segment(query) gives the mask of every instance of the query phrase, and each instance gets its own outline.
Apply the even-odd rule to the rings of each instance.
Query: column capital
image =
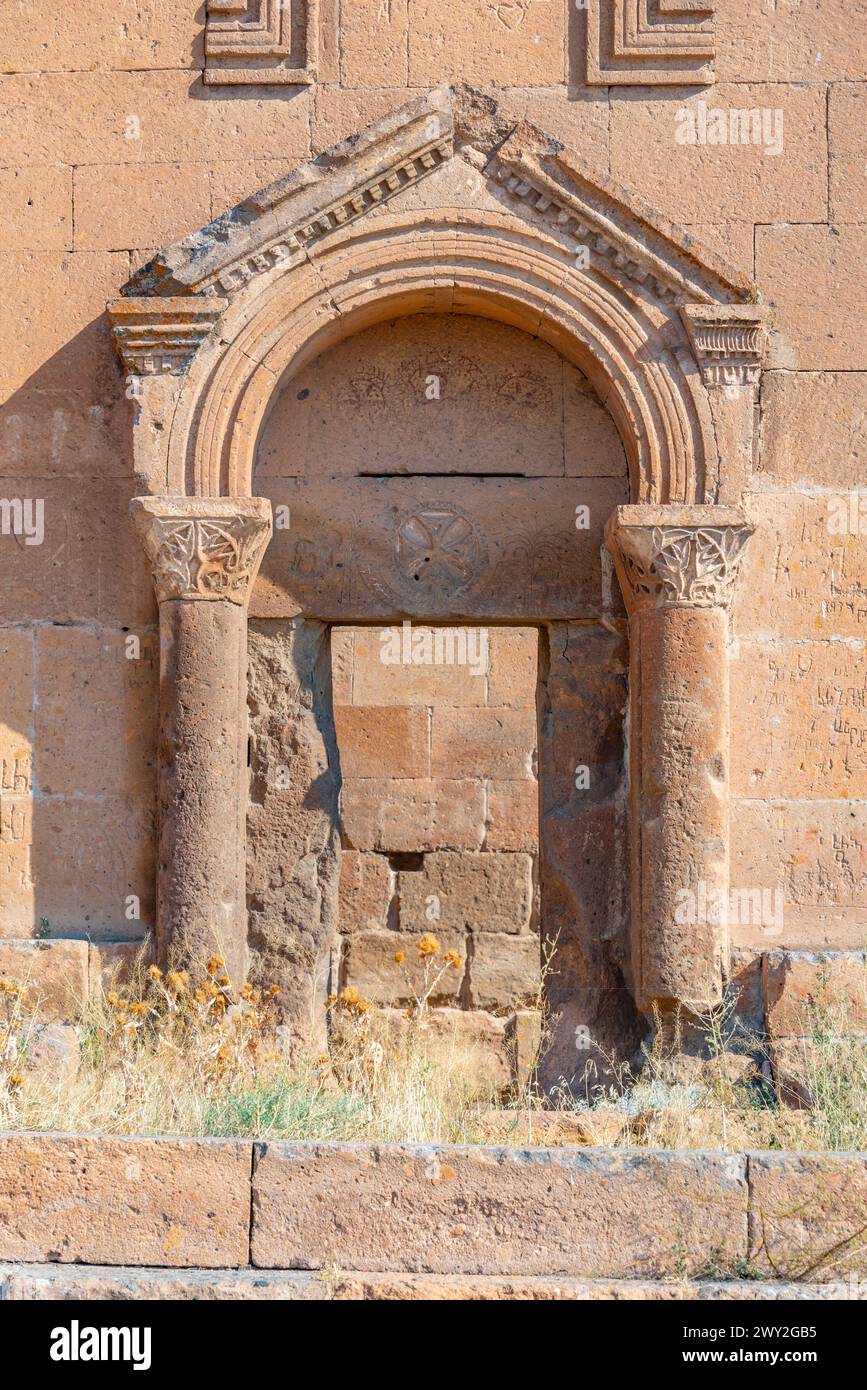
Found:
[[[617,508],[607,523],[605,543],[614,558],[628,611],[673,606],[713,607],[728,608],[732,600],[741,554],[754,529],[740,511],[730,507],[674,505],[660,506],[629,505]]]
[[[158,602],[170,600],[223,600],[246,607],[261,561],[272,532],[271,505],[266,498],[156,496],[134,498],[131,505],[132,520],[151,565],[153,582]]]

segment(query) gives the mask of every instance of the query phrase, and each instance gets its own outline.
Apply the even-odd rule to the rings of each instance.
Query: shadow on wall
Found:
[[[13,391],[0,408],[0,803],[0,938],[13,939],[40,936],[116,941],[140,938],[153,926],[157,665],[156,609],[146,564],[128,522],[128,504],[135,491],[131,458],[130,407],[104,316],[92,321]]]

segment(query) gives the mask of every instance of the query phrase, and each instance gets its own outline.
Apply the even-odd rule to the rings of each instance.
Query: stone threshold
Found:
[[[248,1281],[282,1279],[322,1289],[330,1279],[352,1275],[354,1284],[382,1275],[457,1281],[538,1279],[560,1287],[564,1281],[651,1281],[660,1286],[754,1280],[801,1285],[867,1281],[867,1154],[735,1153],[594,1148],[370,1144],[18,1133],[0,1134],[0,1266],[110,1266],[171,1279],[181,1269],[206,1282],[242,1272]]]
[[[393,1274],[331,1271],[315,1273],[306,1270],[200,1269],[179,1270],[89,1265],[13,1264],[0,1267],[0,1301],[601,1301],[867,1301],[867,1283],[836,1281],[821,1283],[737,1280],[721,1281],[586,1280],[572,1278],[479,1276],[463,1278],[438,1274]]]

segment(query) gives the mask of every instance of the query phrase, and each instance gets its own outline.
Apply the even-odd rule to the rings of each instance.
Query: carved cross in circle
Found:
[[[484,556],[483,546],[476,527],[468,517],[447,504],[426,504],[404,517],[397,525],[397,562],[403,577],[413,585],[418,584],[426,589],[437,588],[452,590],[465,588],[477,575]]]

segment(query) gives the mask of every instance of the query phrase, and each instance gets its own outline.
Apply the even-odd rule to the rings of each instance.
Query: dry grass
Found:
[[[76,1025],[79,1056],[68,1069],[45,1060],[45,1046],[57,1029],[41,1022],[38,998],[23,985],[6,984],[0,996],[0,1125],[10,1128],[83,1132],[260,1136],[291,1139],[396,1140],[407,1142],[473,1142],[476,1120],[497,1098],[492,1084],[479,1080],[478,1055],[461,1038],[438,1035],[433,1046],[426,1026],[426,1000],[396,1027],[349,989],[332,1002],[332,1044],[327,1054],[288,1060],[276,1043],[276,991],[259,992],[246,987],[237,998],[217,956],[201,981],[190,981],[183,971],[164,974],[140,961],[126,985],[99,993],[86,1004]],[[443,964],[431,958],[432,977]]]
[[[616,1067],[617,1083],[596,1091],[588,1108],[591,1115],[625,1112],[626,1122],[618,1144],[635,1147],[740,1151],[751,1148],[802,1151],[867,1151],[867,1037],[856,1027],[846,1007],[808,1010],[804,1018],[805,1036],[799,1040],[798,1107],[779,1105],[772,1075],[773,1054],[764,1038],[748,1031],[736,1015],[735,999],[693,1024],[691,1039],[683,1038],[679,1021],[665,1028],[657,1018],[651,1043],[644,1045],[640,1068]]]
[[[43,1023],[38,999],[23,985],[0,981],[0,1127],[83,1132],[261,1136],[275,1138],[477,1143],[492,1139],[488,1111],[508,1104],[515,1112],[514,1138],[500,1130],[500,1137],[515,1143],[542,1142],[542,1099],[530,1081],[521,1093],[499,1094],[476,1049],[461,1036],[428,1027],[428,996],[449,961],[431,947],[415,1005],[398,1019],[372,1008],[351,989],[331,1001],[329,1054],[288,1059],[276,1043],[276,992],[245,989],[236,998],[217,957],[199,982],[180,972],[161,973],[141,960],[126,984],[93,997],[66,1036],[76,1043],[65,1066],[46,1045],[56,1046],[56,1026]],[[638,1069],[605,1060],[617,1080],[576,1101],[567,1088],[544,1101],[568,1117],[588,1120],[587,1130],[621,1146],[663,1148],[834,1150],[867,1150],[867,1043],[841,1011],[813,1011],[799,1078],[807,1102],[800,1111],[778,1106],[758,1039],[743,1033],[729,1008],[702,1020],[702,1047],[686,1047],[677,1027],[657,1028]]]

